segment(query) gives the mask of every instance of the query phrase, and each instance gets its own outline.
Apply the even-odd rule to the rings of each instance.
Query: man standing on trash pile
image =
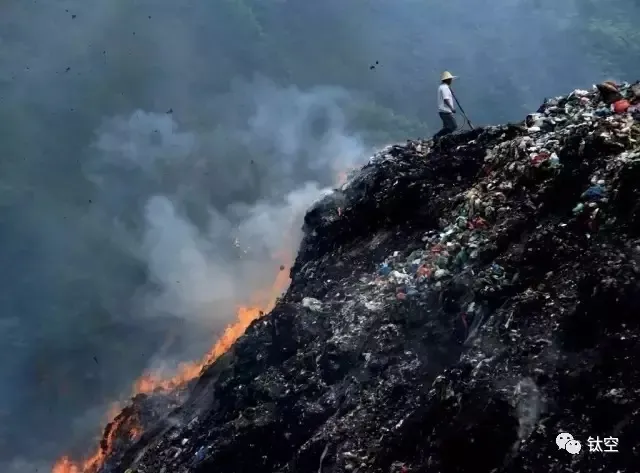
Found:
[[[440,117],[443,123],[443,127],[439,132],[434,135],[434,139],[447,135],[453,132],[457,129],[457,124],[454,115],[456,112],[453,95],[449,85],[458,77],[452,75],[449,71],[444,71],[441,76],[441,83],[438,89],[438,108]]]

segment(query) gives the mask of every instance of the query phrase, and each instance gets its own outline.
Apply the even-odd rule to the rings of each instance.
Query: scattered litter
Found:
[[[474,463],[483,459],[475,454],[465,465],[450,438],[492,458],[504,458],[514,438],[492,442],[495,431],[517,432],[527,448],[514,448],[520,471],[558,469],[557,447],[549,435],[535,435],[536,430],[567,431],[582,439],[597,434],[584,429],[601,417],[601,406],[632,402],[634,394],[620,380],[638,379],[630,360],[637,353],[637,281],[640,244],[635,230],[640,222],[637,168],[640,161],[640,85],[602,83],[590,90],[577,89],[567,96],[550,98],[521,123],[473,130],[441,141],[419,140],[385,147],[345,185],[339,207],[331,194],[307,213],[303,239],[290,291],[263,324],[253,325],[228,358],[214,368],[215,393],[199,421],[164,434],[139,458],[139,473],[206,471],[222,464],[234,471],[253,464],[259,471],[275,471],[294,457],[300,470],[373,471],[383,465],[388,472],[442,471],[490,471],[501,466]],[[423,431],[420,449],[396,452],[388,448],[397,441],[410,442],[417,426]],[[588,470],[588,455],[572,459],[575,472]],[[639,417],[625,408],[611,425],[624,430],[621,419]],[[314,317],[291,301],[301,300],[303,308],[321,313]],[[350,209],[336,221],[336,207]],[[306,438],[285,442],[301,431]],[[598,344],[606,338],[606,357]]]
[[[305,297],[302,302],[303,307],[305,307],[313,311],[321,311],[323,307],[322,308],[322,303],[318,300],[314,298],[309,297]]]

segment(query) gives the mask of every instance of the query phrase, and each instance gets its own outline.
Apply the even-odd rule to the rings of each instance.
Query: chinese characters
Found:
[[[616,453],[620,451],[618,449],[619,441],[618,437],[605,437],[601,439],[599,435],[595,437],[589,436],[586,443],[590,453]],[[572,455],[578,455],[582,449],[582,443],[578,440],[574,439],[573,435],[567,432],[560,432],[556,438],[556,442],[558,449],[566,451]]]
[[[598,435],[594,438],[590,436],[587,440],[587,445],[590,452],[613,453],[617,453],[618,451],[619,439],[615,437],[604,437],[602,440]]]

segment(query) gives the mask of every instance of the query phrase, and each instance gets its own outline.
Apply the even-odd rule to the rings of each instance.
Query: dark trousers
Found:
[[[443,128],[439,132],[434,135],[434,138],[438,138],[449,134],[453,132],[457,129],[457,123],[453,113],[443,112],[439,112],[440,117],[443,123]]]

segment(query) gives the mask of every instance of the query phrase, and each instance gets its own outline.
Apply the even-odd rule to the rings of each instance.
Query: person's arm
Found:
[[[451,91],[449,87],[446,87],[444,91],[443,97],[445,103],[453,113],[457,113],[453,103],[453,96]]]
[[[446,104],[452,112],[452,113],[456,113],[455,106],[454,108],[453,103],[451,99],[446,99],[444,100]]]

